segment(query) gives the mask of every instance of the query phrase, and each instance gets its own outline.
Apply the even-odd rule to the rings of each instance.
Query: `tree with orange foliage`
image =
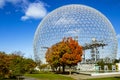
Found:
[[[82,61],[82,57],[83,51],[82,53],[82,48],[78,43],[77,41],[72,39],[73,38],[67,38],[65,41],[66,44],[68,45],[69,49],[65,54],[64,53],[61,59],[61,62],[69,66],[70,68],[70,75],[71,73],[71,66],[77,65],[77,63]]]
[[[45,57],[47,62],[52,66],[56,67],[57,70],[57,67],[62,66],[63,68],[63,73],[64,71],[65,65],[70,66],[71,69],[71,66],[78,65],[76,64],[82,60],[82,56],[81,58],[82,54],[82,48],[78,43],[77,41],[72,39],[73,38],[68,37],[70,38],[65,38],[60,42],[56,44],[55,44],[50,48],[48,49],[46,53],[46,57]]]
[[[63,67],[63,71],[64,73],[65,64],[60,61],[61,57],[62,59],[63,54],[65,54],[69,48],[67,45],[67,43],[66,45],[64,41],[62,41],[60,42],[55,44],[49,48],[48,49],[46,53],[45,59],[46,57],[46,62],[48,62],[54,71],[54,68],[57,70],[58,67],[62,66]],[[59,70],[60,72],[60,69]]]
[[[61,43],[61,42],[54,45],[50,48],[47,49],[49,50],[47,50],[45,58],[46,58],[46,62],[48,62],[51,66],[54,71],[54,67],[57,71],[58,66],[59,68],[60,66],[60,52],[59,54],[60,50]]]

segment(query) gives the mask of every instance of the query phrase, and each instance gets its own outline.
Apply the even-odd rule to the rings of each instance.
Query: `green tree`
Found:
[[[22,56],[18,54],[7,54],[3,52],[0,52],[0,77],[4,78],[15,77],[18,75],[23,75],[25,73],[30,71],[36,67],[36,63],[31,59],[27,58],[25,58]]]
[[[32,59],[28,58],[23,58],[25,57],[18,55],[20,54],[14,54],[10,55],[11,57],[11,63],[9,68],[12,72],[12,74],[11,72],[12,76],[21,75],[27,72],[31,73],[32,70],[33,72],[33,70],[36,66],[36,64]]]
[[[47,69],[48,64],[41,64],[39,67],[40,70],[43,71],[41,70],[45,71],[45,69]]]
[[[24,69],[26,72],[33,73],[31,72],[35,70],[34,69],[37,65],[37,63],[31,59],[29,58],[24,58],[24,63],[23,61],[24,65]]]
[[[9,56],[4,53],[6,52],[0,52],[0,77],[1,79],[5,77],[8,77],[9,75],[9,68],[8,70],[10,62],[9,61]]]

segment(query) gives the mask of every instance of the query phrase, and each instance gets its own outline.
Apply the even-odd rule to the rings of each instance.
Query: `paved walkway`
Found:
[[[71,77],[76,80],[85,80],[95,78],[99,78],[112,77],[118,77],[120,80],[120,74],[116,74],[108,75],[97,76],[93,76],[82,74],[73,74],[71,75],[63,75],[66,76]],[[36,80],[38,79],[27,77],[26,76],[24,80]]]
[[[67,75],[70,77],[74,78],[76,80],[85,80],[93,78],[99,78],[112,77],[119,77],[120,79],[120,75],[119,74],[115,75],[111,75],[99,76],[93,76],[81,74],[75,74],[71,75]]]

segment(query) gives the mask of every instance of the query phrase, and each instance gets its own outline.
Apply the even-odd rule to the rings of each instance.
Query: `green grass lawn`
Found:
[[[41,72],[38,74],[25,74],[26,77],[30,77],[35,78],[39,80],[76,80],[70,77],[64,76],[61,74],[57,74],[50,72]],[[105,78],[100,78],[86,79],[87,80],[120,80],[120,77],[109,77]],[[68,75],[67,73],[66,75]]]
[[[75,80],[69,77],[63,76],[59,74],[56,74],[48,72],[41,72],[43,73],[35,74],[25,74],[25,76],[35,78],[39,80]]]
[[[90,79],[86,79],[89,80],[120,80],[120,77],[110,77],[108,78],[100,78]]]

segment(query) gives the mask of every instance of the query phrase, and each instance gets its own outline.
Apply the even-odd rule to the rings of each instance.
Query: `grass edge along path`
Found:
[[[64,76],[61,74],[50,73],[46,73],[44,72],[45,73],[32,74],[25,74],[26,77],[36,78],[38,80],[76,80],[70,77]]]
[[[37,80],[120,80],[120,76],[115,76],[107,77],[103,77],[99,78],[101,77],[95,78],[96,77],[90,78],[83,79],[82,77],[86,77],[84,76],[80,76],[74,75],[69,76],[71,75],[67,75],[63,74],[64,75],[60,74],[56,74],[52,72],[41,72],[37,74],[25,74],[26,77],[35,78]],[[74,78],[76,77],[80,77],[78,78]],[[75,76],[73,77],[71,76]]]
[[[120,80],[120,77],[107,77],[105,78],[98,78],[88,79],[84,79],[87,80]]]

